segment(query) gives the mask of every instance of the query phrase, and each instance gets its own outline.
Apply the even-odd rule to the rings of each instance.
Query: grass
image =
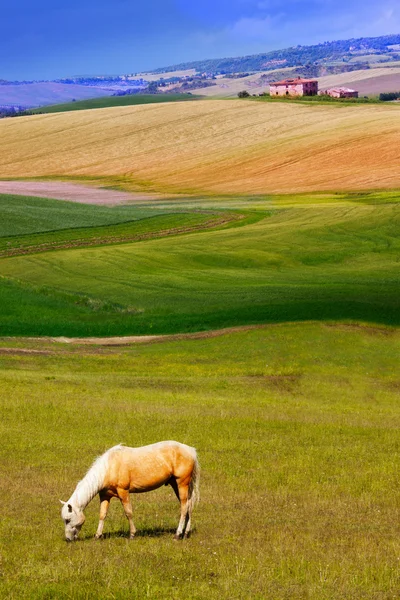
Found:
[[[0,245],[2,238],[71,229],[86,227],[96,227],[121,223],[142,219],[160,214],[162,212],[154,207],[150,208],[142,205],[132,205],[112,207],[108,207],[35,197],[29,197],[17,195],[0,194]]]
[[[366,98],[362,97],[356,98],[335,98],[328,95],[302,96],[294,97],[296,96],[271,96],[267,94],[264,96],[257,96],[255,100],[263,102],[280,102],[291,103],[291,102],[303,104],[324,104],[340,106],[348,106],[360,104],[379,104],[380,102],[378,98],[374,97],[370,97]],[[250,99],[254,99],[252,95]]]
[[[115,349],[66,347],[56,343],[14,340],[0,342],[0,391],[1,421],[0,474],[2,482],[1,559],[0,596],[10,598],[208,598],[273,599],[306,598],[319,600],[386,599],[397,597],[399,586],[399,429],[398,332],[393,329],[309,324],[281,325],[204,340],[185,340]],[[176,439],[197,446],[202,466],[201,501],[194,514],[195,533],[189,541],[177,544],[171,538],[178,519],[178,505],[169,488],[134,497],[134,514],[138,538],[129,542],[127,522],[117,501],[112,504],[104,541],[94,542],[99,503],[95,499],[86,510],[87,520],[77,544],[65,544],[58,499],[66,499],[96,455],[117,442],[138,446],[160,439]]]
[[[242,215],[228,214],[197,214],[179,213],[177,214],[157,215],[120,224],[100,227],[89,227],[70,229],[60,231],[20,236],[15,236],[0,238],[0,258],[25,254],[31,254],[64,249],[111,245],[188,233],[206,229],[211,229],[215,227],[228,226],[231,221],[236,222]]]
[[[298,103],[209,100],[200,101],[106,108],[92,112],[82,111],[7,119],[0,121],[0,178],[30,177],[123,179],[131,189],[170,193],[201,194],[251,194],[365,190],[399,188],[398,161],[399,130],[396,126],[397,107],[385,104],[352,106],[308,105]]]
[[[196,100],[198,96],[183,93],[181,94],[167,94],[163,95],[151,94],[139,94],[120,96],[108,96],[97,98],[44,106],[24,112],[24,115],[28,115],[52,113],[67,112],[79,110],[84,110],[111,107],[128,106],[135,105],[160,103],[169,102],[178,102],[192,100]]]
[[[310,320],[357,320],[399,325],[398,221],[399,209],[397,192],[376,194],[312,195],[231,200],[235,209],[245,206],[256,215],[237,227],[112,246],[76,249],[1,259],[0,264],[0,303],[2,307],[0,329],[1,335],[121,335],[194,331],[249,324]],[[214,201],[228,208],[229,199]],[[213,206],[213,200],[207,199],[203,204]]]
[[[0,195],[0,257],[4,257],[77,247],[100,246],[174,235],[198,230],[224,226],[245,216],[231,212],[223,214],[213,211],[201,212],[188,212],[171,204],[160,207],[137,204],[110,208],[42,198]]]
[[[146,334],[205,330],[243,324],[257,327],[221,336],[118,347],[67,345],[48,339],[0,338],[0,476],[2,483],[0,534],[0,598],[141,598],[373,600],[396,598],[399,590],[399,381],[397,375],[399,349],[399,278],[398,191],[372,191],[384,177],[388,188],[397,176],[393,109],[379,106],[343,108],[202,102],[173,105],[116,108],[62,115],[41,115],[1,122],[0,175],[97,178],[105,185],[204,189],[208,194],[146,203],[146,210],[158,209],[158,216],[136,220],[128,206],[129,222],[107,220],[123,207],[100,212],[78,204],[61,216],[65,203],[26,205],[27,211],[8,200],[2,207],[16,210],[3,227],[3,249],[20,246],[30,254],[0,259],[0,335],[49,336]],[[103,542],[93,541],[99,503],[91,502],[79,543],[65,544],[58,500],[67,498],[96,455],[117,442],[142,445],[162,439],[177,439],[197,447],[202,465],[202,500],[194,515],[195,535],[182,545],[172,542],[179,507],[168,488],[134,498],[137,540],[127,541],[127,523],[117,502],[112,507]],[[193,233],[205,217],[194,210],[247,215],[242,221]],[[133,232],[153,236],[180,219],[191,226],[191,234],[124,243]],[[347,193],[294,194],[295,185],[315,188],[318,178],[328,176],[326,185],[339,189],[351,180]],[[101,243],[105,239],[119,244],[36,253],[40,245]],[[294,193],[282,196],[249,193],[267,189],[269,181]],[[235,195],[213,195],[214,185]],[[369,191],[360,193],[361,181]]]

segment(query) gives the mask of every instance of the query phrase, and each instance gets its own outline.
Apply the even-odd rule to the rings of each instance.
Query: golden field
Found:
[[[31,116],[1,120],[0,125],[0,178],[58,177],[63,178],[104,177],[110,181],[119,176],[130,188],[169,192],[204,193],[278,193],[321,190],[349,190],[400,187],[399,153],[400,133],[400,113],[396,105],[360,105],[356,106],[302,105],[291,103],[266,103],[249,100],[205,100],[196,102],[141,105]]]

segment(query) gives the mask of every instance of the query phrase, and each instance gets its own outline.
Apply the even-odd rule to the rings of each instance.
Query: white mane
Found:
[[[120,449],[122,445],[118,445],[109,449],[102,455],[97,458],[84,477],[77,485],[69,501],[68,502],[82,510],[87,506],[87,505],[102,488],[104,484],[105,477],[107,473],[110,453]]]

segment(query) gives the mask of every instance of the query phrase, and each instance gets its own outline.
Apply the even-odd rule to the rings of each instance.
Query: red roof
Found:
[[[288,79],[276,82],[271,82],[270,85],[293,85],[309,83],[318,83],[317,80],[313,79],[304,79],[299,77],[295,79]]]

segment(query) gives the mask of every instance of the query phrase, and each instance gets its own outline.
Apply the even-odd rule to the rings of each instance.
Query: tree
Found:
[[[238,97],[241,98],[245,98],[250,97],[250,95],[248,91],[247,90],[243,90],[238,93]]]

